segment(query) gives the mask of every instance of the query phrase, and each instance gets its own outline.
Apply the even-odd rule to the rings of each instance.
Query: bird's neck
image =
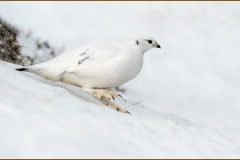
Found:
[[[128,41],[124,43],[126,44],[124,45],[126,45],[128,49],[132,49],[134,53],[140,54],[142,55],[148,50],[144,50],[144,48],[143,48],[139,45],[135,43],[137,42],[133,41]]]

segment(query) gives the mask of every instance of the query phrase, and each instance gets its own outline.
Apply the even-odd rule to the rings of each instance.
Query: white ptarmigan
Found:
[[[127,82],[137,76],[142,69],[144,53],[149,50],[153,48],[160,48],[160,45],[156,41],[156,40],[148,36],[140,35],[123,42],[107,44],[107,43],[90,44],[82,46],[79,48],[65,52],[54,58],[48,61],[30,66],[26,68],[21,68],[15,69],[19,71],[24,71],[31,72],[53,81],[61,81],[65,83],[75,85],[80,87],[91,95],[99,100],[105,105],[109,106],[118,111],[126,113],[131,113],[118,106],[110,100],[120,95],[110,90],[111,88],[116,87],[122,84]]]

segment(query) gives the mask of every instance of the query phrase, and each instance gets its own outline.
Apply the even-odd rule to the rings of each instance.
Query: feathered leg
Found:
[[[123,109],[111,101],[110,101],[111,99],[115,100],[115,97],[122,97],[121,95],[109,90],[103,89],[97,89],[81,88],[85,91],[90,94],[95,98],[97,99],[103,104],[112,108],[117,111],[125,113],[129,113],[130,114],[130,112],[127,112],[129,111]]]

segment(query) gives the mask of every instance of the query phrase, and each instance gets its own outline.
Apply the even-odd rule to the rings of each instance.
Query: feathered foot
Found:
[[[110,100],[105,97],[100,98],[102,99],[98,99],[101,103],[107,106],[109,106],[115,110],[121,112],[131,114],[129,111],[123,109],[114,103],[110,101]]]
[[[121,98],[123,97],[119,94],[109,90],[103,89],[85,89],[84,87],[83,91],[84,90],[90,94],[95,98],[97,99],[103,104],[112,108],[117,111],[125,113],[132,114],[126,110],[123,109],[111,101],[110,101],[111,99],[115,100],[115,97],[121,97]]]
[[[118,94],[115,92],[109,90],[103,89],[94,89],[92,93],[91,94],[91,95],[100,100],[101,99],[104,97],[108,99],[109,100],[113,99],[114,101],[115,99],[115,97],[121,97],[121,98],[123,97],[119,94]]]

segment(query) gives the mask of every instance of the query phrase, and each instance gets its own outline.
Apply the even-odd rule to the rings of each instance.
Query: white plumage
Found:
[[[16,70],[22,71],[26,71],[34,73],[53,81],[64,81],[62,82],[85,88],[93,95],[93,93],[88,90],[93,89],[106,89],[116,87],[134,78],[141,70],[143,63],[143,59],[144,53],[152,48],[160,48],[160,45],[156,41],[156,40],[148,36],[141,35],[124,42],[107,44],[108,43],[96,44],[88,44],[76,49],[65,52],[54,58],[46,62],[30,66],[27,68],[21,68]],[[97,96],[98,99],[109,97],[104,95],[101,91],[101,96]]]

